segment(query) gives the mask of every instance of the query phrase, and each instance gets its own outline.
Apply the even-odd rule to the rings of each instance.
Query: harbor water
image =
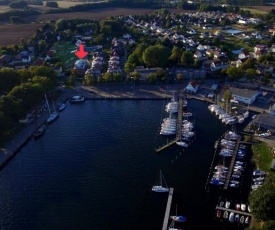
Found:
[[[193,113],[193,117],[188,118],[194,122],[196,137],[189,147],[184,149],[176,145],[157,155],[154,150],[172,139],[159,134],[160,126],[163,118],[169,116],[164,110],[167,100],[118,100],[95,100],[86,101],[82,104],[69,104],[65,110],[61,112],[58,120],[48,126],[44,135],[38,140],[32,139],[19,153],[0,173],[0,197],[1,201],[0,212],[0,223],[1,229],[29,230],[56,229],[79,229],[100,230],[104,229],[157,230],[162,229],[167,199],[167,194],[153,193],[151,189],[161,169],[168,186],[174,188],[174,195],[171,208],[172,213],[186,216],[188,221],[185,227],[189,229],[222,229],[219,223],[214,220],[215,214],[215,207],[219,198],[215,194],[209,193],[205,187],[211,163],[213,158],[215,141],[227,130],[231,130],[231,126],[225,126],[207,108],[208,104],[194,100],[188,101],[188,106]]]

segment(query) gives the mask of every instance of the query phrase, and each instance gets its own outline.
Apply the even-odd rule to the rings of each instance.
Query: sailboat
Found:
[[[56,120],[59,116],[59,115],[56,111],[54,106],[53,105],[54,111],[55,112],[51,112],[48,101],[46,94],[45,95],[46,101],[49,113],[49,117],[47,118],[46,123],[49,123],[47,124],[51,123]]]
[[[182,230],[184,229],[175,228],[175,221],[173,220],[168,228],[168,230]]]
[[[167,184],[162,174],[161,170],[160,169],[160,173],[158,178],[157,179],[156,184],[152,187],[152,191],[157,192],[163,193],[164,192],[169,192],[169,189]]]
[[[43,122],[42,125],[38,127],[34,133],[33,134],[34,139],[37,139],[42,136],[46,129],[46,126]]]
[[[178,216],[177,213],[177,205],[176,207],[176,215],[174,216],[170,216],[170,217],[173,221],[180,222],[185,222],[186,221],[186,217],[182,216]]]

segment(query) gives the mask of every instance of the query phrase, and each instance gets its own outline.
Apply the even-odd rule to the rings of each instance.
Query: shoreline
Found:
[[[180,97],[184,97],[191,100],[198,100],[207,103],[213,103],[215,102],[211,99],[204,97],[203,94],[185,94],[183,90],[185,86],[184,84],[176,84],[172,85],[111,85],[89,86],[77,86],[74,88],[62,88],[62,94],[55,103],[56,104],[67,101],[70,96],[80,94],[84,96],[86,100],[169,100],[173,99],[173,95],[176,98]],[[47,118],[48,114],[45,110],[41,116],[31,123],[26,125],[15,137],[0,150],[0,170],[4,168],[20,151],[32,138],[35,131],[37,127],[41,125]],[[255,110],[250,107],[250,110],[254,112],[262,112],[258,110],[260,109]]]

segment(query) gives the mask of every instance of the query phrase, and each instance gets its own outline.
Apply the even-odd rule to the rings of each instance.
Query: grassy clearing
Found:
[[[268,12],[263,10],[250,8],[242,8],[240,9],[246,11],[247,10],[251,12],[251,14],[267,14]]]
[[[60,43],[56,45],[56,56],[64,63],[68,66],[72,66],[77,59],[78,59],[76,55],[75,55],[73,51],[75,50],[75,46],[70,43],[64,42],[60,42]]]
[[[68,8],[72,6],[84,4],[86,3],[87,5],[87,2],[80,2],[66,1],[57,1],[57,2],[59,6],[59,8]],[[47,2],[43,1],[43,5],[47,4],[45,3]]]
[[[258,168],[261,170],[269,173],[275,175],[275,172],[271,170],[271,163],[274,158],[272,154],[272,148],[267,145],[267,144],[263,142],[259,142],[259,144],[252,145],[253,155],[252,159],[256,166]]]

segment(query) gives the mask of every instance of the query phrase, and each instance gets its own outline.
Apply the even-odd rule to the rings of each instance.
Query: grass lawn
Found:
[[[73,51],[76,50],[75,46],[70,43],[65,42],[61,42],[58,44],[56,44],[56,56],[67,66],[73,66],[76,60],[78,60],[77,56],[75,55]]]
[[[252,150],[253,148],[253,155],[252,159],[256,166],[258,168],[261,170],[269,173],[275,175],[275,171],[273,171],[269,168],[271,168],[271,163],[274,158],[272,154],[272,148],[267,145],[266,143],[262,142],[261,142],[258,144],[253,145]]]
[[[263,10],[250,8],[241,8],[241,10],[247,11],[246,10],[251,12],[251,14],[265,14],[269,13]]]

